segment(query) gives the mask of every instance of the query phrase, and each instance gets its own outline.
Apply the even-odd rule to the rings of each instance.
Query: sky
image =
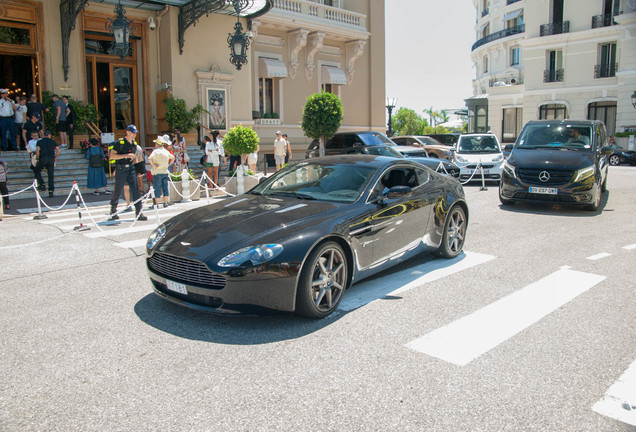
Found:
[[[435,110],[465,108],[464,99],[472,96],[472,80],[475,76],[472,62],[470,58],[472,44],[475,42],[475,9],[471,0],[385,0],[386,80],[386,98],[397,98],[396,110],[400,107],[411,108],[423,117],[423,110],[431,107]]]

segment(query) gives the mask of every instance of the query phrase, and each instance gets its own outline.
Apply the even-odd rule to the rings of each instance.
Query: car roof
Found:
[[[598,124],[603,122],[599,120],[587,120],[565,119],[558,120],[532,120],[525,124],[538,124],[561,125],[565,125],[586,126],[590,126]]]

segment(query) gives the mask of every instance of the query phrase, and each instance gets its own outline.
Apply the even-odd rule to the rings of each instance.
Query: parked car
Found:
[[[428,136],[418,136],[412,135],[410,136],[402,136],[392,137],[391,140],[400,146],[412,146],[425,148],[429,156],[438,158],[452,160],[452,153],[449,146],[443,144],[435,139]]]
[[[365,155],[351,155],[309,159],[292,164],[277,172],[246,193],[180,214],[165,222],[152,232],[147,241],[147,268],[155,292],[164,299],[198,310],[230,314],[243,312],[252,313],[268,310],[291,311],[313,318],[325,317],[335,310],[347,288],[353,283],[396,265],[420,253],[435,253],[446,258],[454,258],[462,252],[468,221],[468,210],[462,186],[454,179],[431,171],[411,160]]]
[[[499,141],[494,134],[462,134],[454,150],[454,161],[460,168],[460,180],[469,181],[467,180],[482,181],[482,175],[484,180],[490,181],[494,180],[498,181],[501,177],[501,165],[504,158],[502,152]]]
[[[612,149],[612,153],[609,157],[609,165],[616,166],[625,163],[627,163],[633,166],[636,166],[636,151],[631,150],[627,150],[621,147],[616,144],[610,144],[608,147]]]
[[[426,149],[419,147],[398,145],[394,148],[404,156],[408,158],[411,157],[422,157],[426,158],[430,157]]]
[[[499,189],[500,201],[504,204],[512,204],[518,201],[534,201],[580,205],[594,211],[600,206],[602,192],[606,190],[609,161],[608,157],[612,152],[611,148],[606,146],[606,133],[605,126],[601,121],[585,120],[542,120],[528,122],[523,128],[508,158],[503,165],[503,173]]]
[[[346,153],[351,153],[351,149],[362,145],[371,146],[376,145],[391,146],[396,144],[387,137],[387,136],[379,132],[371,131],[360,131],[356,132],[339,132],[325,142],[325,156]],[[319,148],[319,141],[315,140],[309,145],[304,158],[320,157]]]
[[[432,138],[445,145],[450,146],[455,146],[458,141],[461,134],[457,133],[449,133],[445,134],[431,134],[425,135]]]

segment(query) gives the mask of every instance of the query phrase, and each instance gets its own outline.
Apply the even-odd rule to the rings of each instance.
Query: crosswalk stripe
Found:
[[[603,252],[586,258],[589,260],[597,260],[611,256],[611,255],[612,254]]]
[[[636,244],[633,244],[625,246],[622,248],[628,250],[636,249]]]
[[[602,281],[606,277],[572,270],[568,268],[563,268],[467,316],[461,318],[424,336],[409,342],[406,346],[416,351],[421,352],[457,365],[464,366],[541,319]]]
[[[146,237],[143,238],[124,242],[114,243],[116,246],[124,248],[134,248],[141,247],[146,245],[147,239]]]
[[[636,361],[634,361],[623,374],[608,390],[602,399],[592,406],[592,410],[600,414],[634,426],[636,426]]]
[[[454,259],[437,259],[387,276],[375,278],[355,284],[347,290],[340,303],[338,310],[347,312],[358,308],[376,300],[392,295],[400,294],[425,283],[434,281],[477,265],[481,264],[496,258],[492,256],[466,251]],[[401,286],[396,291],[395,286]]]
[[[109,230],[90,232],[84,233],[84,236],[91,238],[97,238],[112,237],[118,236],[145,231],[149,231],[157,227],[157,223],[149,223],[143,224],[139,223],[134,226],[116,229],[107,229]],[[175,213],[171,215],[175,215],[179,213]],[[170,214],[165,216],[171,216]]]

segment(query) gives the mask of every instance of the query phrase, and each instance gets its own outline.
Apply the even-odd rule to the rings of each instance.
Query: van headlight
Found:
[[[164,224],[161,224],[150,234],[147,240],[146,246],[148,250],[152,250],[159,241],[165,236],[166,232],[166,228]]]
[[[507,161],[504,161],[501,166],[504,172],[505,172],[510,176],[514,178],[516,178],[516,170],[515,166],[511,164]]]
[[[217,265],[221,267],[239,267],[247,261],[250,261],[252,265],[258,265],[271,260],[280,254],[283,250],[283,246],[279,244],[263,244],[259,245],[242,248],[229,254],[220,260]]]
[[[594,166],[590,166],[576,171],[575,174],[574,182],[582,181],[594,175],[595,171],[595,170]]]

